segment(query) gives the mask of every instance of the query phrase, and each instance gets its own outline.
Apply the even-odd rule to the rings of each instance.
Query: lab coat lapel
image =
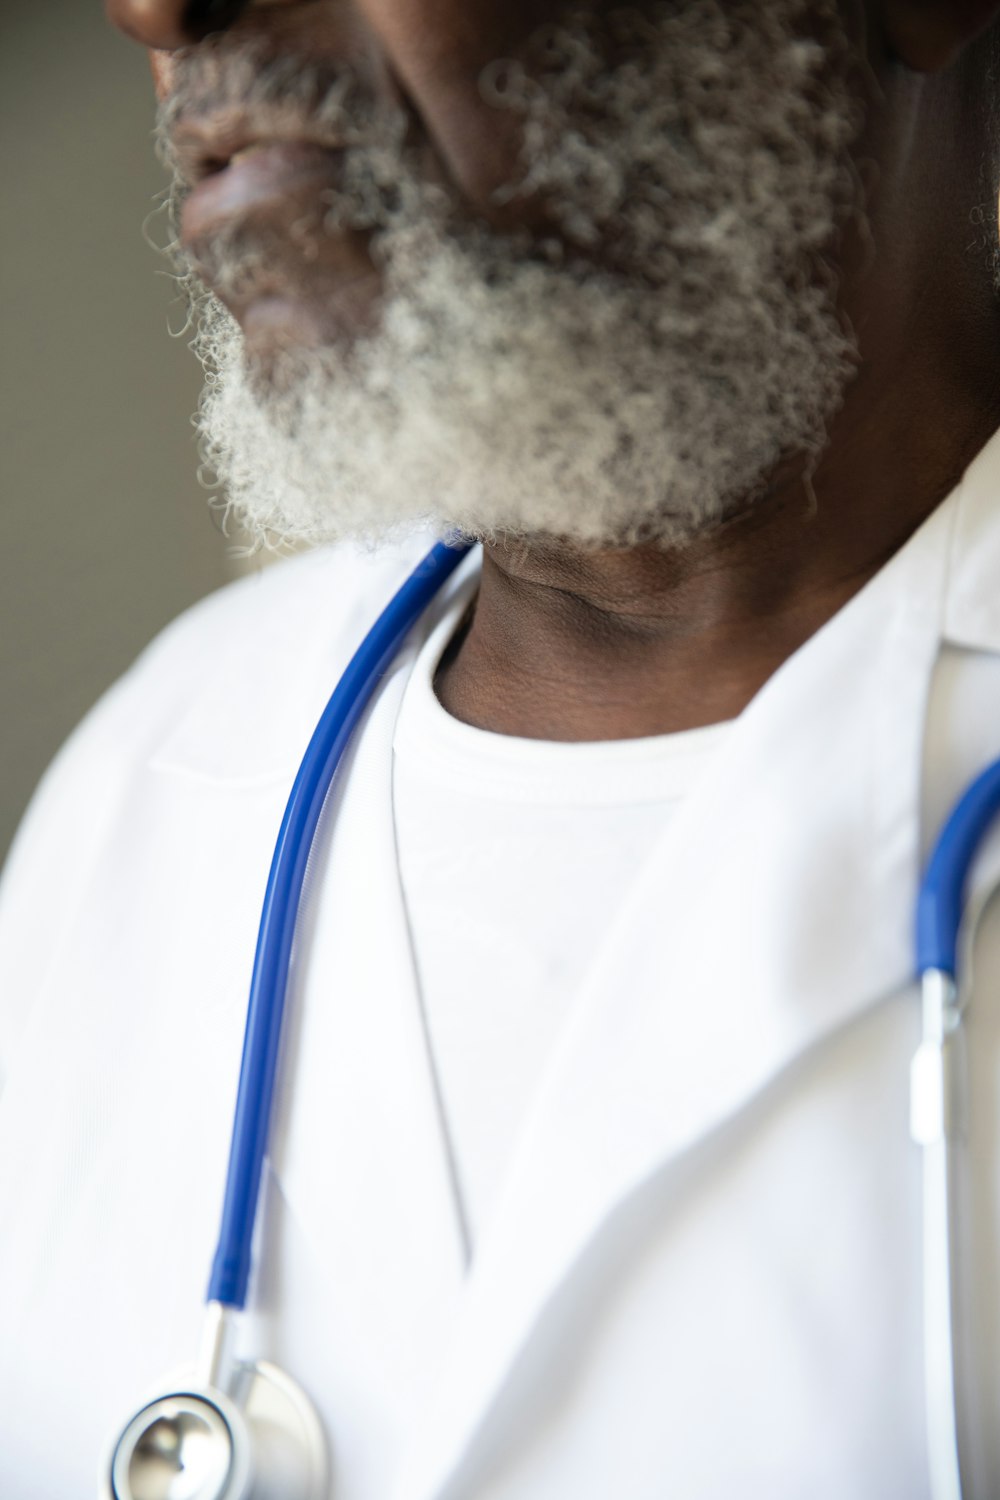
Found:
[[[328,1322],[317,1308],[316,1339],[355,1337],[403,1410],[413,1406],[428,1374],[424,1354],[462,1287],[462,1246],[425,1039],[397,865],[391,797],[393,728],[415,646],[402,655],[365,717],[325,809],[311,862],[297,936],[283,1074],[289,1081],[270,1155],[285,1200],[318,1269],[317,1290],[331,1312]]]
[[[460,1333],[397,1490],[398,1500],[446,1496],[489,1427],[489,1418],[525,1347],[537,1343],[548,1302],[614,1210],[767,1088],[797,1057],[906,982],[910,973],[910,919],[917,875],[921,728],[933,662],[939,645],[952,506],[944,506],[870,585],[778,672],[737,723],[721,754],[640,872],[557,1051],[524,1132],[500,1205],[477,1253]]]

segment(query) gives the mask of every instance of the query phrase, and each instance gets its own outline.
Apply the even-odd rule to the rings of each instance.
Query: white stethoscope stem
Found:
[[[952,1189],[951,1146],[946,1139],[924,1147],[923,1162],[924,1224],[923,1244],[924,1274],[925,1401],[928,1456],[933,1500],[963,1500],[957,1419],[957,1401],[953,1298]]]
[[[205,1387],[224,1388],[228,1379],[233,1331],[233,1310],[216,1301],[209,1301],[205,1306],[201,1338],[195,1372],[195,1378],[198,1384]]]
[[[933,1500],[962,1500],[955,1340],[953,1154],[963,1129],[965,1106],[965,1080],[962,1075],[960,1049],[961,1010],[954,980],[941,970],[931,969],[922,978],[923,1038],[911,1070],[911,1135],[922,1148],[923,1204],[922,1213],[924,1372],[928,1458]]]

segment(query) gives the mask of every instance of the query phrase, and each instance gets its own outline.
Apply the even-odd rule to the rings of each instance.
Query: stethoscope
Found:
[[[289,1376],[267,1361],[238,1359],[233,1354],[233,1323],[247,1301],[252,1245],[273,1104],[292,943],[305,872],[322,808],[353,731],[406,637],[470,548],[463,542],[439,542],[404,583],[358,648],[319,721],[294,782],[282,821],[266,887],[251,985],[219,1237],[211,1269],[201,1349],[194,1368],[148,1399],[114,1441],[102,1480],[101,1500],[328,1500],[329,1464],[322,1424],[309,1397]],[[924,1324],[928,1446],[933,1500],[962,1500],[957,1419],[953,1303],[953,1153],[962,1129],[964,1086],[958,1045],[966,999],[957,982],[956,952],[968,873],[979,844],[1000,806],[999,761],[977,778],[959,801],[938,840],[920,891],[917,918],[917,969],[922,982],[923,1038],[911,1071],[911,1130],[923,1150]]]

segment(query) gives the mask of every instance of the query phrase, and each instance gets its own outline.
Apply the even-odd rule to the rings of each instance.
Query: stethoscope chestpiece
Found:
[[[249,1500],[252,1478],[251,1441],[246,1422],[238,1407],[220,1391],[194,1388],[167,1393],[148,1402],[125,1427],[115,1447],[110,1466],[108,1500]]]
[[[329,1459],[324,1433],[314,1406],[302,1388],[283,1371],[268,1361],[238,1361],[230,1367],[224,1388],[176,1373],[167,1389],[150,1397],[121,1431],[103,1467],[100,1500],[329,1500]]]

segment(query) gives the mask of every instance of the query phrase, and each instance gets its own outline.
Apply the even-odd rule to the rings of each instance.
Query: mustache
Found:
[[[243,112],[278,117],[288,116],[317,129],[337,132],[338,137],[352,135],[369,124],[377,111],[385,118],[393,111],[377,101],[374,87],[352,59],[316,59],[288,49],[279,52],[263,37],[235,40],[221,34],[173,54],[170,94],[161,102],[158,125],[171,138],[187,124]]]
[[[372,81],[352,61],[315,60],[285,49],[279,54],[262,38],[234,40],[222,35],[175,54],[169,95],[159,105],[155,130],[157,150],[171,177],[165,203],[172,234],[169,252],[182,277],[192,274],[226,297],[240,297],[266,273],[276,286],[281,282],[288,249],[309,260],[323,236],[353,229],[367,235],[384,230],[398,217],[403,198],[413,201],[415,177],[405,143],[410,122],[404,110],[379,96]],[[280,236],[238,224],[185,250],[180,242],[178,228],[184,202],[197,182],[227,167],[232,156],[255,143],[310,143],[331,152],[331,175],[314,207],[286,227],[287,247]]]
[[[202,178],[224,168],[233,154],[255,143],[307,142],[338,153],[367,154],[369,170],[374,171],[376,154],[400,156],[410,123],[404,110],[378,94],[371,79],[351,60],[316,60],[285,49],[278,54],[265,38],[232,39],[222,34],[174,54],[170,93],[159,105],[155,131],[158,152],[174,179],[174,188],[182,197]]]

